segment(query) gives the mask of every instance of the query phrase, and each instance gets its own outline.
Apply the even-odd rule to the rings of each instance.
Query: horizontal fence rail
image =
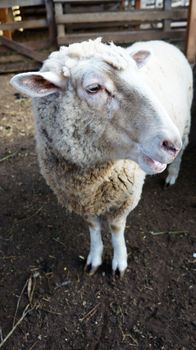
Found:
[[[37,28],[41,28],[49,26],[46,19],[38,19],[36,20],[19,21],[11,23],[6,23],[0,24],[0,30],[11,30],[23,28],[24,29]]]
[[[179,19],[186,19],[189,12],[185,9],[174,9],[170,11],[156,10],[139,10],[127,12],[123,11],[104,13],[91,13],[71,14],[55,15],[56,23],[61,24],[86,23],[98,23],[117,22],[115,23],[124,22],[138,21],[145,22],[160,21],[166,19],[176,20]]]
[[[156,31],[152,31],[148,30],[150,31],[145,31],[139,32],[131,31],[113,32],[115,31],[109,32],[102,32],[100,35],[100,32],[90,33],[92,34],[87,33],[67,34],[66,36],[60,37],[58,39],[59,46],[60,45],[72,43],[77,41],[80,42],[84,40],[88,40],[89,38],[94,39],[101,36],[106,41],[112,41],[120,43],[127,42],[127,43],[141,40],[141,36],[143,41],[144,40],[151,40],[166,39],[171,40],[169,39],[175,40],[173,39],[180,40],[185,40],[186,34],[184,30],[178,30],[170,32]]]

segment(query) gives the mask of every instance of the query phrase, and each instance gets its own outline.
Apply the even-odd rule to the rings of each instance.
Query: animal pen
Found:
[[[31,101],[25,94],[16,91],[9,83],[14,73],[38,70],[49,53],[64,45],[101,36],[105,42],[113,41],[124,46],[140,40],[161,39],[175,44],[185,52],[190,63],[194,66],[196,55],[196,0],[185,1],[123,0],[0,0],[0,183],[0,349],[5,350],[144,350],[194,350],[196,345],[195,330],[195,262],[196,254],[194,249],[196,197],[195,192],[196,166],[196,95],[193,100],[190,142],[184,153],[180,173],[175,185],[169,187],[165,186],[165,173],[147,176],[140,203],[128,219],[126,227],[126,243],[128,254],[128,268],[122,280],[117,276],[113,279],[111,260],[112,252],[108,226],[103,226],[104,256],[103,263],[95,275],[90,277],[84,270],[89,242],[86,224],[79,215],[66,213],[40,175],[35,148],[35,132]],[[56,126],[59,122],[59,117],[46,112],[46,117]],[[170,96],[171,79],[168,73],[164,86]],[[43,135],[50,141],[54,135],[43,128]],[[174,106],[178,105],[175,93],[169,99]],[[53,158],[54,164],[58,166],[58,159]],[[64,125],[59,133],[61,139]],[[121,115],[118,121],[122,123]],[[178,90],[175,85],[174,92]]]
[[[191,63],[195,61],[196,33],[196,1],[187,2],[179,1],[144,1],[106,0],[102,1],[94,0],[1,0],[0,3],[0,51],[1,55],[0,64],[0,73],[19,71],[24,71],[30,69],[37,69],[46,57],[47,50],[61,45],[67,45],[71,43],[101,37],[107,42],[112,41],[116,43],[126,45],[136,41],[145,40],[161,39],[176,43],[186,52]],[[24,61],[19,54],[31,59]],[[13,55],[10,50],[16,51],[17,55]]]

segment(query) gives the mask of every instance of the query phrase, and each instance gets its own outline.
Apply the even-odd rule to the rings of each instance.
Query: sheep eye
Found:
[[[101,90],[101,86],[98,84],[94,84],[90,85],[90,86],[86,88],[87,93],[91,94],[95,94],[99,91]]]

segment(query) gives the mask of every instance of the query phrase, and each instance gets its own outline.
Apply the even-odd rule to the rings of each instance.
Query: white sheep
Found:
[[[97,39],[71,45],[51,54],[44,64],[40,72],[34,72],[19,74],[13,77],[11,82],[15,87],[33,98],[33,106],[36,123],[36,132],[37,150],[41,172],[63,206],[85,217],[89,225],[90,235],[90,249],[86,265],[92,275],[102,263],[103,244],[101,234],[100,215],[104,215],[108,221],[112,237],[113,253],[112,266],[113,272],[119,270],[121,277],[127,266],[127,253],[124,236],[126,217],[136,206],[140,198],[146,173],[151,174],[162,172],[170,162],[174,161],[169,167],[169,173],[166,180],[167,184],[174,184],[177,177],[183,150],[187,144],[190,125],[190,111],[192,96],[192,74],[189,64],[181,52],[172,45],[158,41],[134,44],[126,50],[113,44],[107,45]]]

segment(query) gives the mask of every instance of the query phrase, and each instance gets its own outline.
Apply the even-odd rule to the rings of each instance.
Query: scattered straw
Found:
[[[124,332],[121,325],[119,325],[119,327],[121,331],[123,338],[122,340],[123,342],[127,339],[125,338],[130,338],[133,342],[134,343],[130,343],[128,344],[134,347],[138,347],[139,344],[138,343],[137,339],[136,339],[129,333],[124,333]]]
[[[29,220],[35,216],[40,213],[43,208],[43,206],[41,207],[37,210],[31,215],[30,216],[25,218],[21,220],[20,221],[24,222]]]
[[[38,272],[34,272],[33,275],[30,276],[28,280],[27,287],[27,293],[30,305],[31,304],[33,303],[33,298],[36,285],[36,278],[39,277],[39,273]]]
[[[66,248],[65,244],[58,239],[53,237],[52,239],[63,246],[65,248]]]
[[[92,308],[88,313],[83,316],[85,317],[80,318],[79,321],[82,322],[85,320],[88,320],[96,313],[97,309],[100,305],[100,303],[96,304],[98,305],[94,305],[96,306]]]
[[[28,349],[31,350],[36,346],[34,345],[37,345],[39,341],[40,340],[38,340]]]
[[[3,339],[2,329],[0,327],[0,338],[1,342],[0,344],[0,348],[2,348],[2,347],[14,332],[18,326],[19,326],[26,316],[29,313],[37,307],[37,305],[33,303],[33,299],[36,283],[36,278],[40,275],[35,273],[29,277],[25,283],[20,294],[18,299],[14,316],[13,321],[12,328],[5,338]],[[27,293],[29,301],[29,302],[25,308],[24,309],[22,315],[16,323],[16,319],[19,307],[21,300],[26,288],[27,288]]]
[[[19,257],[15,256],[2,256],[1,258],[0,256],[0,260],[12,260],[13,259],[14,260]]]
[[[24,285],[18,299],[15,312],[13,320],[12,327],[14,327],[17,314],[21,299],[27,285],[28,281],[29,280],[27,280]]]
[[[15,153],[9,154],[6,156],[0,159],[0,162],[2,162],[9,159],[10,158],[14,157],[18,152],[13,152]]]
[[[48,313],[60,316],[62,316],[62,313],[59,313],[48,309],[42,308],[44,307],[39,307],[40,310],[45,312]]]
[[[34,308],[35,307],[30,308],[30,304],[28,304],[25,308],[23,312],[21,317],[20,318],[12,328],[5,338],[4,338],[0,344],[0,350],[6,342],[14,332],[18,326],[19,326],[26,316],[27,314],[31,312]]]
[[[3,339],[3,334],[1,326],[0,328],[0,340],[2,343]]]
[[[150,231],[150,234],[154,236],[158,235],[169,234],[186,234],[189,232],[185,231],[157,231],[159,232]]]

